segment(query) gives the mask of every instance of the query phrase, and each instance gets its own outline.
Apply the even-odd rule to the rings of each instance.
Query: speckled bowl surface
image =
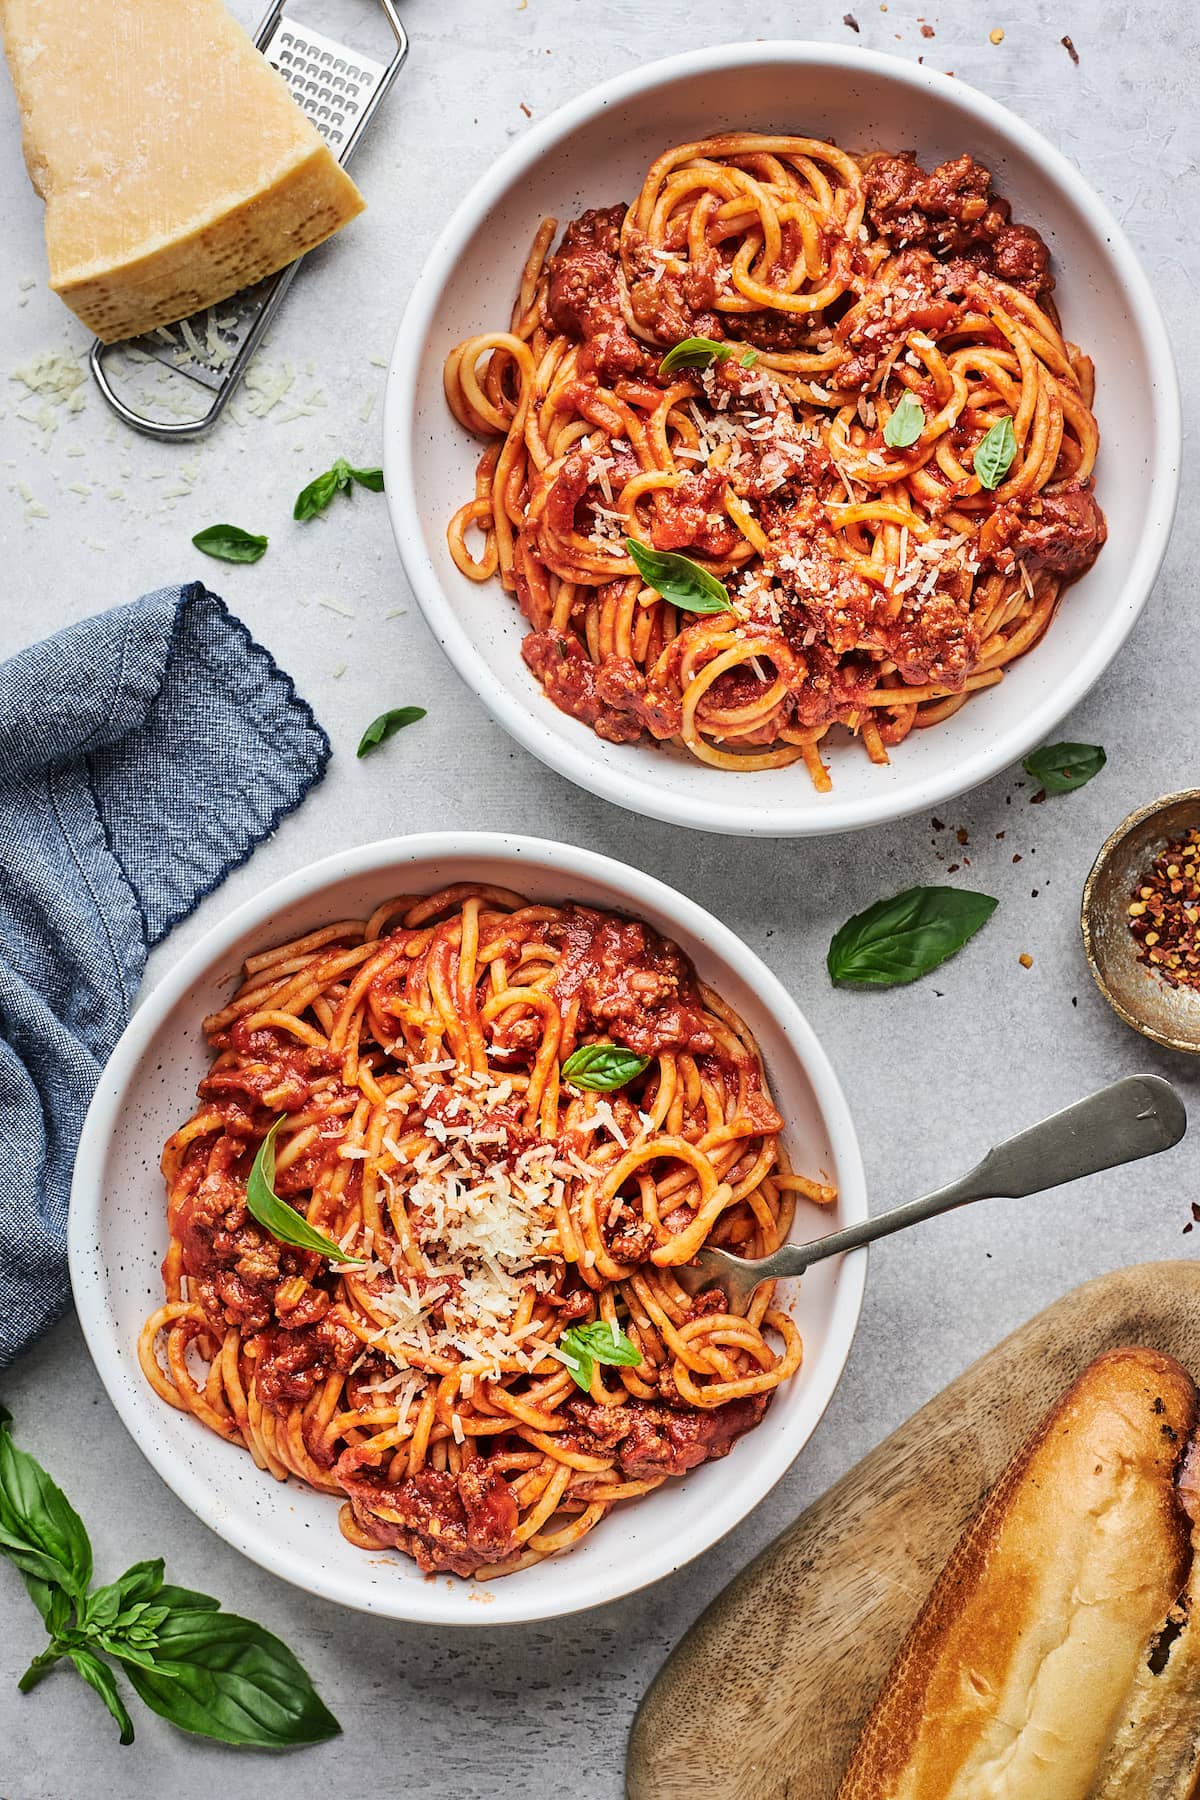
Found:
[[[405,1556],[364,1554],[337,1530],[337,1500],[260,1473],[249,1456],[161,1402],[142,1377],[135,1345],[144,1318],[162,1299],[160,1264],[167,1245],[164,1184],[157,1164],[164,1139],[195,1110],[195,1089],[210,1060],[200,1021],[229,995],[245,955],[338,918],[364,916],[393,893],[430,891],[460,879],[494,882],[542,899],[572,899],[635,913],[683,945],[701,973],[748,1021],[761,1047],[794,1164],[836,1182],[841,1197],[830,1215],[801,1204],[793,1234],[799,1241],[862,1219],[867,1213],[864,1177],[853,1125],[831,1066],[799,1008],[756,956],[711,915],[655,879],[607,858],[566,845],[495,834],[433,834],[385,841],[338,854],[275,885],[235,911],[189,951],[141,1004],[102,1076],[83,1130],[72,1193],[68,1249],[75,1300],[91,1354],[116,1409],[146,1457],[185,1503],[232,1546],[303,1589],[353,1607],[401,1619],[474,1625],[549,1618],[616,1598],[674,1571],[719,1540],[769,1491],[809,1439],[839,1379],[855,1331],[865,1280],[865,1251],[817,1266],[789,1295],[807,1347],[802,1372],[778,1393],[762,1424],[719,1461],[613,1512],[578,1548],[556,1560],[482,1586],[447,1577],[425,1578]]]
[[[398,333],[387,386],[383,454],[389,506],[400,555],[430,628],[485,707],[524,747],[575,782],[622,806],[671,823],[741,835],[818,835],[869,826],[936,806],[994,776],[1047,739],[1115,657],[1147,599],[1166,545],[1177,493],[1181,440],[1178,392],[1169,343],[1153,293],[1120,226],[1065,156],[1007,109],[957,78],[852,46],[783,40],[702,48],[620,74],[526,131],[464,198],[425,261]],[[446,521],[473,491],[480,443],[455,422],[445,403],[441,375],[446,354],[462,337],[507,326],[518,278],[536,227],[547,214],[565,223],[584,209],[633,198],[651,161],[666,148],[729,128],[784,129],[859,147],[911,148],[927,164],[970,150],[989,170],[1018,218],[1039,228],[1051,248],[1065,332],[1095,359],[1101,445],[1096,478],[1110,538],[1092,570],[1069,591],[1045,639],[990,689],[936,728],[914,732],[880,769],[842,733],[830,743],[833,792],[817,794],[801,764],[750,773],[716,770],[669,746],[608,744],[550,703],[520,657],[525,621],[497,581],[474,583],[458,571],[446,546]]]
[[[1200,788],[1165,796],[1135,811],[1118,826],[1101,849],[1085,884],[1081,913],[1081,926],[1090,968],[1103,995],[1126,1024],[1163,1047],[1200,1055],[1200,992],[1186,987],[1172,987],[1138,958],[1127,912],[1137,885],[1164,846],[1200,826]]]

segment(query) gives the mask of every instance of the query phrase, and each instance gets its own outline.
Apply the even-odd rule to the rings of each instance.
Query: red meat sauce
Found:
[[[923,246],[941,260],[961,259],[1038,299],[1053,290],[1048,249],[1036,229],[1012,222],[1010,204],[992,192],[990,173],[966,153],[939,165],[930,174],[922,170],[911,153],[877,153],[866,161],[867,218],[875,233],[896,247]]]
[[[656,372],[664,348],[691,335],[753,343],[767,350],[792,350],[811,334],[813,320],[769,310],[733,315],[734,331],[726,331],[726,315],[714,310],[722,264],[715,248],[679,272],[663,265],[656,250],[626,218],[626,206],[588,210],[569,225],[549,266],[548,314],[552,328],[585,346],[580,367],[612,385],[630,377],[667,384]],[[1036,229],[1012,221],[1010,203],[992,192],[990,172],[966,153],[925,172],[910,153],[878,153],[866,159],[864,179],[869,229],[893,249],[924,251],[924,268],[945,264],[954,279],[991,275],[1037,299],[1052,291],[1048,249]],[[780,269],[789,269],[802,246],[794,221],[783,226]],[[924,326],[932,330],[950,322],[946,298],[931,294],[921,303],[932,310]],[[863,272],[861,251],[834,242],[831,255],[842,258],[847,275]],[[922,324],[921,317],[896,314],[893,339]],[[633,334],[622,301],[623,278],[630,317],[650,341]],[[667,240],[668,251],[682,247],[683,235]],[[909,272],[923,265],[910,258]]]
[[[714,1053],[716,1046],[706,1021],[693,969],[681,949],[643,923],[580,906],[570,906],[541,927],[543,939],[557,950],[559,959],[551,988],[560,1011],[565,1011],[574,1000],[579,1002],[579,1029],[611,1037],[640,1055],[652,1056],[664,1051],[688,1051],[701,1056]]]
[[[1019,562],[1032,572],[1044,570],[1068,583],[1088,571],[1107,538],[1106,522],[1090,488],[1075,481],[1053,490],[1045,490],[1019,503],[1007,502],[997,508],[985,525],[980,538],[990,565],[1008,575]]]
[[[189,1289],[220,1334],[230,1325],[255,1342],[257,1388],[264,1405],[276,1413],[304,1403],[331,1372],[347,1375],[347,1403],[353,1406],[385,1369],[385,1359],[373,1351],[351,1375],[363,1347],[333,1296],[332,1275],[322,1257],[280,1243],[256,1223],[246,1208],[246,1183],[256,1147],[277,1109],[308,1106],[319,1089],[329,1102],[346,1092],[335,1077],[339,1059],[274,1028],[249,1031],[241,1023],[214,1041],[218,1049],[234,1051],[239,1060],[216,1069],[200,1083],[201,1096],[223,1119],[221,1134],[198,1139],[189,1147],[170,1207],[171,1231],[180,1244]],[[691,1053],[703,1065],[723,1058],[707,1025],[692,966],[679,948],[640,922],[582,907],[570,907],[538,928],[559,955],[553,990],[560,1010],[578,1004],[577,1033],[604,1035],[648,1056],[667,1049]],[[310,1190],[322,1159],[334,1156],[344,1130],[344,1116],[326,1117],[316,1147],[275,1180],[280,1194]],[[466,1499],[450,1504],[442,1479],[405,1500],[414,1518],[434,1499],[454,1517],[445,1532],[466,1532],[478,1565],[480,1532]],[[610,1248],[625,1263],[642,1262],[651,1254],[652,1238],[630,1208],[622,1208],[608,1225]],[[514,1157],[530,1147],[536,1136],[512,1107],[496,1107],[484,1121],[501,1135],[493,1154]],[[728,1447],[729,1433],[689,1432],[672,1418],[662,1428],[665,1458],[700,1460],[698,1444]],[[783,1122],[760,1090],[753,1058],[738,1070],[748,1091],[747,1109],[759,1131],[778,1131]],[[593,1298],[567,1275],[562,1290],[545,1297],[567,1324],[592,1313]],[[497,1046],[530,1061],[537,1041]],[[666,1219],[667,1229],[683,1229],[692,1215],[682,1206]],[[386,1013],[390,992],[381,976],[375,1000]],[[444,1110],[449,1091],[432,1096],[424,1111]],[[374,1490],[375,1477],[364,1474],[352,1494]],[[633,1109],[628,1093],[611,1103]],[[645,1423],[630,1444],[647,1441]],[[310,1451],[326,1461],[321,1444],[313,1442]],[[421,1536],[415,1522],[403,1531]]]
[[[347,1450],[335,1466],[336,1478],[346,1491],[357,1524],[381,1549],[396,1548],[411,1556],[425,1573],[448,1572],[469,1578],[482,1566],[514,1561],[520,1550],[515,1538],[519,1512],[502,1474],[490,1468],[485,1458],[473,1458],[456,1474],[426,1468],[400,1483],[389,1483],[381,1472],[361,1467],[354,1450]]]
[[[380,1547],[404,1550],[427,1573],[448,1571],[469,1578],[481,1567],[515,1561],[522,1549],[516,1537],[518,1511],[503,1475],[478,1455],[465,1463],[457,1474],[427,1469],[398,1483],[388,1481],[382,1471],[363,1466],[360,1452],[350,1448],[337,1461],[334,1475],[347,1492],[358,1527]],[[610,1409],[575,1400],[568,1405],[573,1424],[559,1439],[566,1447],[592,1456],[614,1457],[620,1474],[628,1481],[659,1481],[682,1475],[706,1461],[724,1458],[740,1436],[760,1422],[769,1397],[753,1396],[705,1412],[634,1401]]]
[[[747,443],[734,475],[692,469],[676,489],[654,495],[653,544],[721,561],[740,538],[720,501],[727,479],[741,497],[755,502],[773,550],[763,561],[779,614],[755,622],[782,639],[779,669],[758,654],[766,678],[785,672],[786,702],[739,742],[774,742],[785,725],[816,728],[851,718],[875,683],[872,649],[893,659],[903,682],[960,690],[979,652],[970,614],[970,583],[951,574],[891,617],[888,596],[848,568],[826,523],[819,497],[832,467],[822,445],[793,450]],[[995,277],[1040,300],[1053,289],[1047,248],[1035,229],[1012,221],[1009,204],[992,192],[990,173],[965,153],[926,173],[909,153],[878,153],[864,162],[868,227],[894,251],[881,289],[856,305],[851,295],[827,316],[845,358],[831,377],[843,391],[869,388],[885,358],[915,329],[944,334],[967,309],[980,282]],[[720,267],[716,250],[679,273],[667,268],[618,206],[584,213],[568,227],[550,266],[548,309],[551,326],[582,344],[581,377],[565,399],[619,440],[620,421],[591,378],[633,404],[652,404],[675,377],[657,375],[664,348],[692,334],[789,350],[812,331],[814,320],[768,312],[726,316],[714,310]],[[648,672],[615,653],[594,662],[576,633],[534,628],[523,640],[522,656],[554,704],[615,743],[676,737],[682,726],[679,668],[683,648],[705,624],[685,627]],[[1088,569],[1105,540],[1105,522],[1089,487],[1073,482],[996,509],[980,539],[980,564],[1011,576],[1018,562],[1070,582]],[[546,500],[546,514],[557,531],[590,533],[601,497],[587,452],[579,451],[559,470]],[[745,708],[763,691],[757,676],[744,668],[724,674],[709,691],[705,709]],[[712,378],[735,395],[757,379],[734,361],[713,366]],[[614,493],[638,471],[631,449],[619,449],[607,478]],[[867,270],[860,249],[847,250],[851,282]],[[786,223],[781,263],[789,266],[798,248]],[[518,597],[537,627],[527,591],[518,578]],[[938,403],[913,383],[928,409]]]

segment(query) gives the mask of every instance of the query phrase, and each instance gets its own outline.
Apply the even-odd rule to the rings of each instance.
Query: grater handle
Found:
[[[237,387],[247,365],[273,319],[300,266],[300,258],[277,273],[258,316],[232,363],[206,412],[196,418],[165,421],[150,418],[129,406],[112,386],[105,364],[108,357],[120,353],[121,343],[107,344],[95,339],[89,354],[89,367],[101,394],[113,412],[129,426],[161,441],[186,440],[202,435],[215,424]]]
[[[115,415],[131,428],[161,441],[187,440],[204,434],[215,424],[238,385],[247,366],[274,317],[303,260],[299,258],[272,277],[257,317],[228,367],[208,409],[197,417],[166,421],[145,416],[127,403],[113,385],[106,363],[122,351],[122,343],[106,344],[95,338],[89,353],[89,368],[103,398]],[[342,166],[348,164],[377,109],[394,82],[406,58],[410,42],[392,0],[378,0],[395,40],[395,49],[342,146],[337,159]],[[256,49],[267,52],[283,19],[285,0],[275,0],[255,37]]]

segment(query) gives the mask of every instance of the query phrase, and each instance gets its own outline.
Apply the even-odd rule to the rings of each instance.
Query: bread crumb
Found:
[[[1026,969],[1032,968],[1033,964],[1033,957],[1028,953],[1022,953],[1018,959],[1021,966]]]
[[[1004,41],[1005,34],[1002,28],[997,27],[992,30],[989,35],[989,41],[994,45],[998,45]]]

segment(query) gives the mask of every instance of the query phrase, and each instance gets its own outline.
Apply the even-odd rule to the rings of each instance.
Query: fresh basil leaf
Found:
[[[883,442],[891,448],[907,449],[918,440],[926,424],[926,415],[923,407],[911,390],[906,389],[891,414],[883,430]]]
[[[752,349],[746,351],[740,359],[740,367],[747,369],[753,366],[758,361],[758,352]]]
[[[102,1650],[124,1663],[131,1683],[151,1709],[187,1730],[231,1743],[276,1748],[320,1741],[341,1730],[297,1660],[277,1638],[252,1622],[219,1612],[219,1603],[204,1594],[164,1584],[161,1558],[134,1563],[120,1578],[86,1597],[92,1570],[91,1547],[81,1521],[44,1470],[12,1443],[8,1410],[0,1404],[0,1546],[17,1565],[52,1638],[17,1682],[21,1693],[29,1693],[65,1656],[100,1696],[120,1726],[122,1744],[133,1742],[133,1727],[112,1671],[96,1652]],[[269,1156],[255,1158],[274,1206],[285,1207],[272,1192],[276,1123],[268,1134]]]
[[[150,1708],[183,1730],[232,1744],[278,1749],[322,1741],[339,1734],[341,1727],[317,1695],[305,1669],[279,1639],[251,1621],[217,1611],[198,1610],[174,1612],[159,1631],[155,1670],[129,1664],[126,1671],[131,1685]]]
[[[296,521],[305,521],[324,511],[332,499],[338,485],[336,467],[319,475],[302,490],[294,503],[293,516]]]
[[[159,1595],[163,1585],[164,1573],[164,1563],[162,1557],[140,1561],[130,1566],[118,1580],[116,1584],[120,1589],[124,1605],[131,1606],[140,1602],[149,1602]]]
[[[357,1259],[343,1251],[333,1240],[312,1226],[293,1208],[274,1193],[275,1165],[275,1139],[283,1120],[281,1116],[271,1126],[256,1154],[247,1183],[246,1205],[253,1218],[278,1241],[305,1250],[315,1252],[337,1263],[353,1263]]]
[[[22,1571],[22,1580],[50,1635],[55,1636],[65,1631],[70,1622],[72,1611],[71,1600],[62,1588]]]
[[[351,468],[350,473],[357,484],[371,491],[378,492],[384,491],[384,477],[382,468]]]
[[[158,1595],[163,1585],[164,1561],[160,1558],[133,1564],[117,1581],[94,1590],[88,1598],[82,1621],[84,1628],[102,1631],[109,1629],[120,1619],[124,1622],[136,1622],[152,1599]]]
[[[392,709],[380,715],[371,722],[362,735],[356,754],[358,759],[362,759],[374,749],[404,728],[426,717],[426,709],[419,706],[407,706]]]
[[[594,1360],[585,1350],[572,1351],[563,1347],[563,1341],[561,1338],[555,1348],[555,1358],[563,1363],[577,1386],[585,1393],[590,1392],[595,1368]]]
[[[618,1327],[615,1336],[608,1322],[602,1319],[569,1328],[558,1342],[565,1345],[570,1353],[582,1352],[601,1364],[615,1366],[638,1366],[643,1359],[641,1351]]]
[[[949,886],[917,886],[878,902],[848,920],[833,937],[827,956],[828,973],[836,985],[887,987],[909,983],[926,974],[960,949],[988,919],[999,903],[993,897]]]
[[[157,1655],[157,1634],[150,1633],[144,1641],[136,1642],[118,1632],[101,1632],[95,1634],[91,1641],[99,1648],[119,1660],[128,1667],[137,1667],[155,1672],[160,1665]]]
[[[136,1646],[152,1646],[159,1627],[172,1610],[168,1607],[140,1601],[131,1608],[120,1612],[111,1631],[122,1640]]]
[[[577,1386],[585,1392],[590,1391],[596,1363],[615,1366],[637,1367],[642,1361],[642,1354],[626,1335],[618,1329],[615,1338],[607,1321],[599,1320],[571,1327],[561,1335],[555,1348],[559,1358],[567,1368]]]
[[[217,1611],[220,1607],[220,1601],[196,1591],[164,1583],[158,1592],[156,1599],[171,1610],[204,1611]]]
[[[216,524],[196,533],[191,540],[195,547],[210,557],[236,563],[253,563],[261,559],[268,547],[269,538],[250,533],[237,526],[226,524]]]
[[[354,483],[376,492],[382,491],[384,483],[383,472],[380,468],[354,468],[343,458],[338,458],[330,469],[319,475],[302,490],[294,503],[293,518],[299,521],[305,521],[324,511],[338,492],[347,492]]]
[[[1065,793],[1080,788],[1097,775],[1106,764],[1106,753],[1101,746],[1073,743],[1060,743],[1043,746],[1024,759],[1023,767],[1049,793]]]
[[[974,470],[984,488],[990,490],[996,489],[1008,473],[1016,454],[1016,441],[1012,418],[1006,415],[991,426],[976,449],[973,461]]]
[[[644,582],[670,603],[683,610],[704,614],[717,614],[731,609],[729,595],[723,584],[709,572],[688,558],[677,553],[659,551],[631,537],[626,539],[626,547]]]
[[[595,1043],[582,1046],[571,1055],[561,1067],[561,1078],[579,1089],[604,1092],[613,1091],[626,1085],[647,1068],[651,1059],[637,1054],[626,1048],[612,1043]]]
[[[67,1653],[76,1670],[100,1696],[120,1728],[120,1744],[125,1747],[134,1742],[134,1727],[119,1691],[113,1673],[99,1657],[84,1647],[71,1647]]]
[[[32,1457],[15,1446],[9,1428],[10,1414],[0,1418],[0,1549],[25,1575],[47,1584],[61,1587],[73,1600],[80,1601],[85,1594],[92,1575],[92,1552],[89,1537],[80,1517],[50,1477]]]
[[[83,1615],[82,1624],[85,1631],[104,1632],[115,1623],[121,1606],[119,1591],[115,1583],[95,1590],[89,1597]]]
[[[660,376],[666,376],[681,368],[704,368],[716,362],[728,360],[734,353],[733,348],[727,344],[703,337],[689,337],[675,344],[661,360],[658,372]]]

